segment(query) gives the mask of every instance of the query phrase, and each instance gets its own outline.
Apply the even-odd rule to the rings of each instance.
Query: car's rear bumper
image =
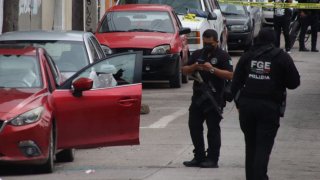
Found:
[[[143,61],[142,80],[167,80],[169,79],[177,73],[177,67],[179,64],[180,59],[180,55],[178,54],[169,54],[167,55],[147,55],[143,56]]]

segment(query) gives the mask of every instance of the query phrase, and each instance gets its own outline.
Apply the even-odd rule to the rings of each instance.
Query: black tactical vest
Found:
[[[274,99],[276,101],[280,100],[278,96],[282,94],[279,90],[278,86],[276,73],[274,69],[275,68],[275,58],[281,51],[280,49],[269,46],[270,47],[265,47],[260,50],[255,51],[251,57],[246,64],[246,78],[244,87],[241,91],[241,95],[254,98],[270,99]]]

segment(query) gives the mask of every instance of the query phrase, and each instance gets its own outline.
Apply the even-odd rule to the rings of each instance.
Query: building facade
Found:
[[[106,9],[107,9],[115,4],[115,0],[0,0],[0,34],[3,32],[13,31],[36,30],[81,30],[94,32],[100,19],[103,15]]]

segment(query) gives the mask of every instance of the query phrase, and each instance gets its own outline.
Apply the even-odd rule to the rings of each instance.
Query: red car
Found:
[[[66,80],[63,79],[53,61],[42,48],[26,47],[0,47],[0,164],[21,164],[34,165],[39,172],[52,172],[54,168],[54,159],[59,162],[74,161],[74,148],[89,148],[106,146],[139,144],[139,131],[141,96],[142,91],[141,78],[142,54],[136,53],[127,53],[111,56],[88,65]]]
[[[171,7],[166,5],[153,5],[132,4],[128,5],[121,5],[115,6],[109,9],[104,16],[95,34],[98,40],[107,54],[111,54],[123,52],[142,51],[143,53],[142,81],[153,80],[169,80],[170,87],[175,88],[180,88],[182,82],[187,83],[188,78],[181,73],[181,67],[188,61],[189,51],[186,34],[190,33],[190,28],[183,28],[177,16]]]

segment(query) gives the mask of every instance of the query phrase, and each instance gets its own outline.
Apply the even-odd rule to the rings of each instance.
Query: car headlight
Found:
[[[160,45],[162,46],[158,46],[153,49],[151,53],[151,54],[156,55],[161,55],[170,53],[170,49],[171,49],[170,45]]]
[[[230,30],[233,31],[239,31],[237,32],[242,31],[240,32],[244,31],[248,31],[249,30],[249,26],[246,24],[242,25],[234,25],[230,26]]]
[[[101,45],[101,47],[106,55],[109,55],[113,53],[112,49],[105,45]]]
[[[34,123],[38,121],[39,120],[44,109],[43,107],[39,107],[24,113],[20,115],[9,121],[9,124],[16,126],[21,126]]]

